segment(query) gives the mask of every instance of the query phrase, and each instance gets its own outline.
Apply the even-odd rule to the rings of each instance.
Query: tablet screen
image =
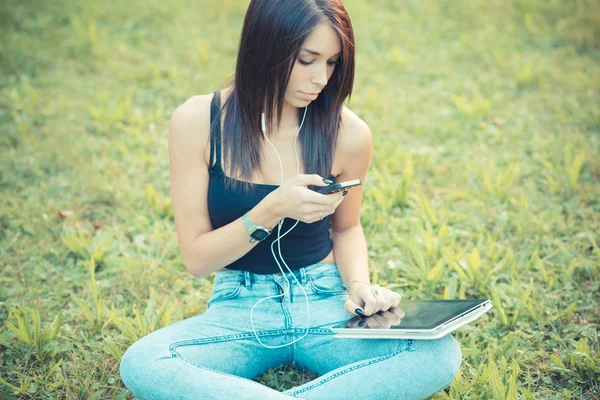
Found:
[[[377,324],[370,324],[358,329],[418,329],[422,330],[433,329],[441,324],[470,311],[488,300],[463,300],[422,300],[406,301],[402,300],[397,308],[402,309],[405,314],[402,318],[399,324],[377,328]],[[355,317],[332,328],[356,328],[356,322],[361,319],[370,318],[374,316],[362,317]]]

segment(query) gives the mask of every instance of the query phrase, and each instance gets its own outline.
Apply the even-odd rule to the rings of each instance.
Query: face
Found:
[[[328,23],[321,23],[310,34],[305,41],[292,70],[285,94],[285,101],[289,104],[299,108],[304,107],[317,98],[319,92],[324,88],[339,62],[342,50],[341,41],[336,31]]]

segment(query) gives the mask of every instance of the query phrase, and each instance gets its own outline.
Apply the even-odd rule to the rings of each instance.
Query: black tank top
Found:
[[[253,208],[268,194],[280,185],[257,184],[251,183],[254,190],[247,194],[243,193],[242,188],[238,188],[231,190],[225,187],[225,180],[236,180],[224,174],[221,164],[221,123],[216,123],[216,129],[211,130],[210,141],[210,164],[209,168],[208,209],[213,229],[217,229],[234,221]],[[316,263],[322,260],[329,254],[333,247],[333,243],[330,237],[331,215],[321,220],[311,223],[305,223],[300,221],[288,235],[282,236],[298,221],[290,218],[285,218],[281,230],[282,237],[280,242],[273,245],[273,250],[284,272],[288,272],[279,255],[278,246],[281,245],[281,253],[290,270],[296,270]],[[271,245],[277,237],[278,226],[271,233],[264,241],[260,242],[242,257],[225,267],[232,270],[246,270],[259,274],[269,274],[281,272],[271,252]],[[211,105],[211,127],[220,109],[220,91],[216,90]],[[335,176],[331,175],[327,178],[335,182]]]

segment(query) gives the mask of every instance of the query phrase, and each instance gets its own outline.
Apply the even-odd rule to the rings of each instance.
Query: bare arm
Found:
[[[344,134],[348,136],[342,140],[341,151],[343,170],[337,180],[341,181],[361,179],[363,185],[350,189],[345,200],[337,209],[333,215],[332,222],[332,237],[336,262],[341,276],[346,286],[354,280],[370,283],[368,252],[367,245],[360,219],[360,210],[364,186],[366,182],[372,154],[372,138],[369,126],[352,113],[347,112],[346,116]],[[351,296],[362,283],[354,282],[348,289]]]
[[[250,243],[250,237],[240,218],[231,223],[212,231],[203,234],[193,239],[191,246],[190,253],[192,257],[190,264],[186,264],[187,270],[193,275],[199,278],[207,277],[210,273],[226,266],[242,257],[252,249],[258,242]],[[262,225],[271,229],[276,225],[279,219],[273,218],[272,208],[267,197],[249,212],[250,219],[258,225]]]
[[[250,238],[240,218],[220,228],[213,230],[208,212],[207,199],[209,176],[205,152],[209,142],[210,107],[211,95],[193,97],[177,108],[171,117],[169,131],[170,191],[180,253],[187,271],[199,278],[205,277],[237,260],[249,252],[258,242],[250,243]],[[277,205],[272,197],[268,195],[248,213],[253,222],[272,229],[281,219],[276,211]]]

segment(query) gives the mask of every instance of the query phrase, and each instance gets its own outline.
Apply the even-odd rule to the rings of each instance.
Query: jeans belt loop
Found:
[[[250,271],[246,270],[244,272],[244,282],[243,282],[245,287],[247,288],[251,286],[251,275]]]
[[[306,268],[304,267],[300,269],[301,280],[300,281],[302,286],[305,286],[307,282],[307,279]]]

